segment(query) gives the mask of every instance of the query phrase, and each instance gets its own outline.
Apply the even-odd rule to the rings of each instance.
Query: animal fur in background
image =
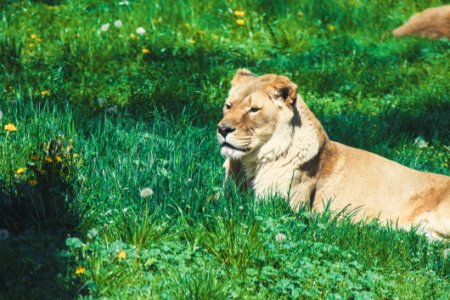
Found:
[[[450,237],[450,177],[442,175],[417,171],[375,154],[330,140],[321,124],[297,93],[297,86],[286,77],[272,74],[257,76],[245,69],[239,69],[232,81],[232,86],[223,109],[223,117],[218,124],[217,136],[221,149],[221,153],[226,159],[224,164],[226,176],[233,179],[242,189],[251,189],[258,198],[274,193],[286,197],[294,211],[306,203],[314,210],[322,211],[330,200],[330,208],[335,211],[356,209],[355,219],[377,218],[383,222],[390,221],[406,229],[419,224],[426,235],[432,238]]]
[[[393,35],[398,37],[403,36],[420,36],[424,37],[437,39],[442,38],[450,38],[450,5],[444,6],[429,8],[420,13],[413,16],[403,25],[397,28],[393,31]]]

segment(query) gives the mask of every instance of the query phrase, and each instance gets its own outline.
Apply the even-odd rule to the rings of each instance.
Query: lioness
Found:
[[[418,225],[430,238],[441,238],[450,236],[450,177],[442,175],[416,171],[372,153],[344,145],[330,140],[322,126],[297,93],[297,86],[286,77],[270,74],[257,77],[247,69],[239,69],[232,81],[232,86],[223,109],[224,116],[218,124],[217,136],[221,147],[221,154],[226,157],[224,165],[227,179],[229,176],[242,187],[252,189],[257,197],[272,193],[277,193],[289,199],[290,206],[295,210],[302,204],[307,203],[315,210],[322,210],[326,202],[331,200],[330,206],[332,210],[355,209],[357,218],[378,218],[382,221],[391,221],[406,229]]]
[[[392,32],[394,36],[409,36],[411,35],[420,36],[437,39],[442,38],[450,38],[450,5],[446,5],[444,6],[429,8],[420,13],[413,16],[403,25],[397,28]]]

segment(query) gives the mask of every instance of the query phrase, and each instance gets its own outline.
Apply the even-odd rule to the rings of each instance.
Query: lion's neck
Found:
[[[322,126],[302,100],[297,105],[298,113],[290,126],[282,126],[278,127],[270,140],[256,152],[242,159],[242,161],[246,176],[252,183],[253,188],[256,194],[259,195],[274,191],[286,196],[291,187],[297,185],[302,176],[301,172],[301,167],[317,157],[328,139],[328,138]]]

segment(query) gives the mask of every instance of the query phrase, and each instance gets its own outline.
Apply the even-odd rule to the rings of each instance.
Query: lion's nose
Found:
[[[236,128],[234,128],[224,125],[219,124],[217,127],[218,128],[218,132],[224,137],[225,137],[230,133],[236,130]]]

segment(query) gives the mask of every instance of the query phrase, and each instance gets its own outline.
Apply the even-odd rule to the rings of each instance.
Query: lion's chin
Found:
[[[221,155],[230,159],[235,160],[241,159],[246,153],[245,151],[234,149],[226,145],[223,145],[221,148]]]

